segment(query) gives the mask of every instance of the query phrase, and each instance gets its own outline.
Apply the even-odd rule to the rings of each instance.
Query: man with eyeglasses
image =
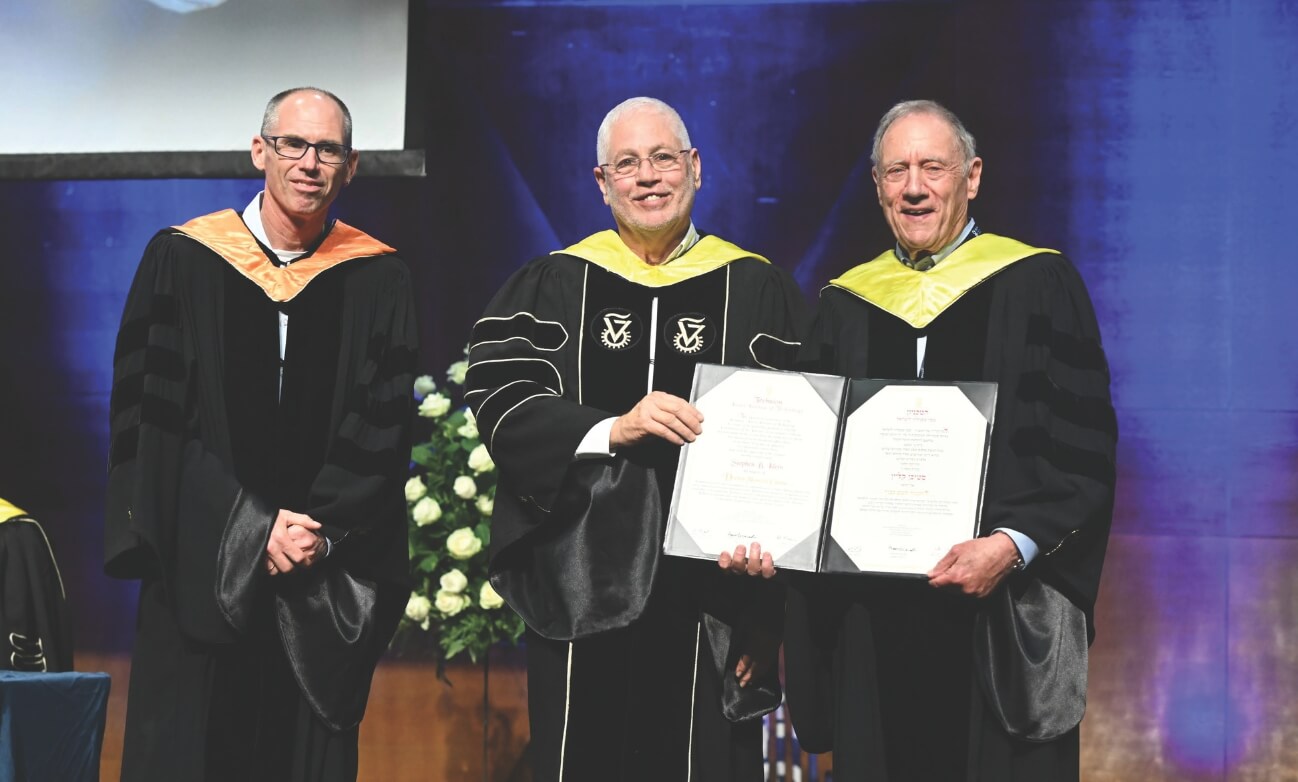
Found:
[[[973,137],[950,111],[931,101],[907,101],[886,112],[873,139],[872,161],[879,202],[896,239],[895,248],[829,282],[803,349],[808,368],[853,377],[993,381],[999,384],[980,537],[954,545],[922,579],[817,575],[792,579],[785,642],[786,680],[791,715],[804,749],[834,752],[834,779],[849,782],[868,780],[1078,780],[1080,722],[1085,704],[1088,645],[1093,634],[1092,615],[1111,520],[1117,431],[1100,334],[1084,282],[1064,255],[981,231],[967,211],[980,186],[983,162],[976,154]]]
[[[791,363],[802,307],[801,295],[789,275],[763,258],[694,228],[690,213],[702,180],[700,155],[675,109],[653,98],[633,98],[610,110],[597,133],[595,179],[617,226],[527,264],[507,281],[472,331],[466,396],[501,476],[492,520],[491,567],[493,585],[526,620],[533,769],[536,780],[757,780],[761,777],[760,715],[778,706],[780,695],[775,669],[781,596],[765,580],[729,579],[717,565],[662,556],[664,529],[679,447],[706,434],[707,423],[687,399],[696,362],[778,367]]]
[[[408,270],[392,248],[328,216],[328,208],[358,170],[350,113],[338,97],[316,88],[296,88],[272,97],[251,147],[253,164],[265,173],[264,187],[244,210],[212,213],[158,233],[147,247],[128,296],[115,350],[106,528],[106,572],[141,581],[122,767],[122,780],[355,780],[358,731],[374,667],[396,627],[408,595],[405,503],[402,488],[408,463],[416,334]]]

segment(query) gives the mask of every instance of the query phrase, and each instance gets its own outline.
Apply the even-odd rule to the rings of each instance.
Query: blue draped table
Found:
[[[0,671],[0,782],[45,782],[52,780],[71,782],[95,782],[98,778],[110,677],[104,673],[39,673]]]

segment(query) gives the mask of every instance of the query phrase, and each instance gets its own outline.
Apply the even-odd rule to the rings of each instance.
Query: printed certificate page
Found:
[[[670,553],[714,558],[722,552],[756,541],[771,553],[778,567],[814,570],[835,448],[843,380],[826,376],[809,376],[796,373],[700,366],[701,370],[726,375],[717,384],[707,388],[707,374],[696,376],[697,399],[693,402],[704,415],[702,435],[683,449],[666,549]]]
[[[990,421],[956,385],[879,383],[883,386],[847,417],[828,536],[859,571],[917,575],[927,573],[953,545],[976,535]]]

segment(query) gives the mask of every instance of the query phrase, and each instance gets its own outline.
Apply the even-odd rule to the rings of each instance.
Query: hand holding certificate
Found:
[[[857,380],[818,375],[703,365],[697,366],[692,399],[707,421],[706,432],[682,451],[664,551],[671,554],[708,558],[758,540],[779,566],[800,570],[924,575],[957,543],[976,537],[995,396],[995,384]]]

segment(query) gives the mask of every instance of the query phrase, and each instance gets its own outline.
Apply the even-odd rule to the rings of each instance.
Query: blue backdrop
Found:
[[[1118,514],[1095,655],[1093,701],[1129,692],[1131,720],[1152,719],[1162,760],[1183,779],[1213,778],[1257,765],[1277,736],[1298,740],[1280,721],[1296,698],[1298,559],[1298,363],[1298,272],[1284,248],[1293,241],[1287,214],[1298,148],[1298,3],[1281,0],[1149,0],[1142,2],[1021,2],[631,3],[429,2],[416,37],[427,63],[428,177],[422,180],[358,180],[338,203],[338,215],[400,248],[417,275],[427,371],[453,360],[490,293],[522,261],[612,225],[592,178],[595,128],[606,109],[632,94],[654,94],[679,108],[701,153],[704,182],[694,218],[699,226],[763,254],[794,272],[810,299],[826,280],[890,245],[869,176],[869,141],[879,115],[897,100],[925,96],[944,102],[967,122],[985,160],[983,190],[972,209],[984,228],[1068,253],[1089,283],[1103,329],[1122,431]],[[107,395],[116,320],[140,251],[155,230],[219,208],[242,207],[259,187],[251,181],[0,182],[0,494],[46,519],[65,570],[83,648],[127,649],[133,632],[133,588],[99,575]],[[1106,623],[1134,628],[1127,639],[1106,638]],[[94,117],[75,117],[93,133]]]

